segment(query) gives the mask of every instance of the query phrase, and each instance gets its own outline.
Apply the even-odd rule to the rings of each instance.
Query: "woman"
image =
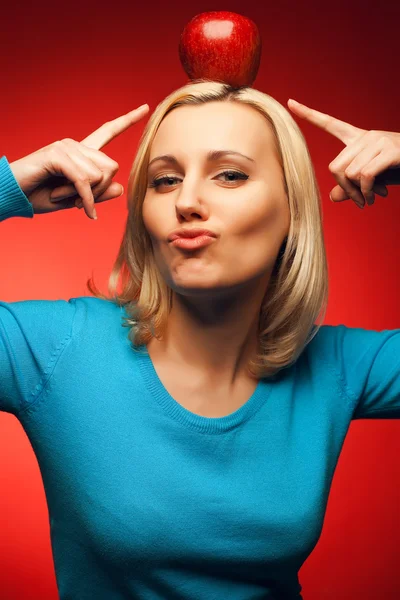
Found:
[[[121,247],[110,280],[108,298],[89,281],[89,289],[96,297],[0,303],[0,407],[19,418],[38,457],[49,507],[53,555],[60,598],[223,599],[275,598],[292,600],[301,598],[297,572],[318,541],[334,471],[352,418],[400,418],[399,330],[381,332],[314,324],[317,317],[325,312],[328,285],[318,188],[304,137],[288,112],[272,98],[252,88],[233,89],[221,83],[198,81],[173,92],[156,109],[143,133],[128,185],[128,219]],[[98,150],[144,113],[134,113],[107,124],[80,143],[67,139],[9,165],[0,162],[3,196],[0,211],[7,216],[26,216],[81,204],[89,217],[94,203],[120,195],[121,187],[111,181],[119,166]],[[332,170],[341,184],[333,193],[336,200],[387,193],[360,165],[359,156],[378,156],[376,138],[351,126],[293,104],[291,108],[336,135],[352,138]],[[194,248],[171,240],[178,229],[189,235],[206,229],[211,235],[199,237]],[[358,186],[341,171],[350,161]],[[51,203],[50,195],[70,198]],[[130,327],[129,339],[120,324]]]

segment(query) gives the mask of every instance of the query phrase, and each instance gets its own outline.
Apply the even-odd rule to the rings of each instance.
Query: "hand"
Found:
[[[317,111],[290,99],[288,103],[288,108],[298,116],[323,129],[342,141],[346,146],[338,156],[330,163],[329,168],[339,185],[333,188],[330,195],[332,202],[340,202],[351,198],[360,208],[364,208],[365,204],[372,205],[375,199],[375,193],[381,196],[386,196],[388,192],[386,185],[400,182],[400,133],[360,129],[321,112]]]
[[[80,142],[67,138],[53,143],[29,155],[11,163],[10,167],[21,188],[32,204],[34,213],[46,213],[76,207],[84,207],[86,215],[90,218],[97,218],[94,206],[95,202],[101,202],[121,196],[124,190],[121,184],[112,181],[120,166],[99,149],[145,116],[149,109],[147,104],[126,114],[106,123]]]

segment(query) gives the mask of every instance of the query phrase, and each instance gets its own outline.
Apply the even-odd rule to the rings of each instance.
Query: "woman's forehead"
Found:
[[[178,107],[169,113],[160,124],[152,144],[150,161],[160,154],[169,154],[177,152],[180,148],[191,149],[203,148],[208,150],[233,149],[257,160],[255,154],[263,154],[274,146],[274,142],[272,130],[268,122],[257,110],[250,106],[231,102],[210,102],[199,105],[185,105]]]

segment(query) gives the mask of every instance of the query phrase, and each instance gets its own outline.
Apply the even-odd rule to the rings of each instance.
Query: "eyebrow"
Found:
[[[212,150],[207,153],[206,158],[207,162],[209,162],[217,160],[223,156],[227,155],[227,154],[240,156],[254,163],[255,160],[237,151],[231,150]],[[155,162],[161,160],[175,164],[179,164],[179,162],[175,156],[166,154],[167,155],[161,155],[151,160],[148,166],[148,168]]]

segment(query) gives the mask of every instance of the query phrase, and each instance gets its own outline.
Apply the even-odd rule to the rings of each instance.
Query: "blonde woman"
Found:
[[[234,89],[224,84],[199,80],[174,91],[154,111],[143,132],[128,184],[128,222],[105,295],[89,280],[91,296],[52,301],[0,302],[0,408],[17,416],[27,433],[40,465],[49,509],[53,555],[60,599],[102,599],[247,600],[259,598],[301,600],[298,571],[319,540],[335,467],[352,418],[400,418],[400,330],[380,332],[321,324],[327,304],[328,281],[318,186],[305,140],[289,112],[271,97],[253,88]],[[100,151],[107,142],[147,114],[148,106],[106,124],[83,141],[62,140],[8,165],[5,156],[0,162],[0,214],[2,219],[82,206],[90,218],[96,203],[121,195],[121,185],[113,181],[119,165]],[[339,182],[332,199],[372,200],[372,193],[388,193],[374,178],[400,160],[399,133],[380,132],[379,137],[292,103],[289,108],[335,135],[346,137],[346,150],[330,168]],[[378,150],[379,139],[391,140],[390,152]]]

